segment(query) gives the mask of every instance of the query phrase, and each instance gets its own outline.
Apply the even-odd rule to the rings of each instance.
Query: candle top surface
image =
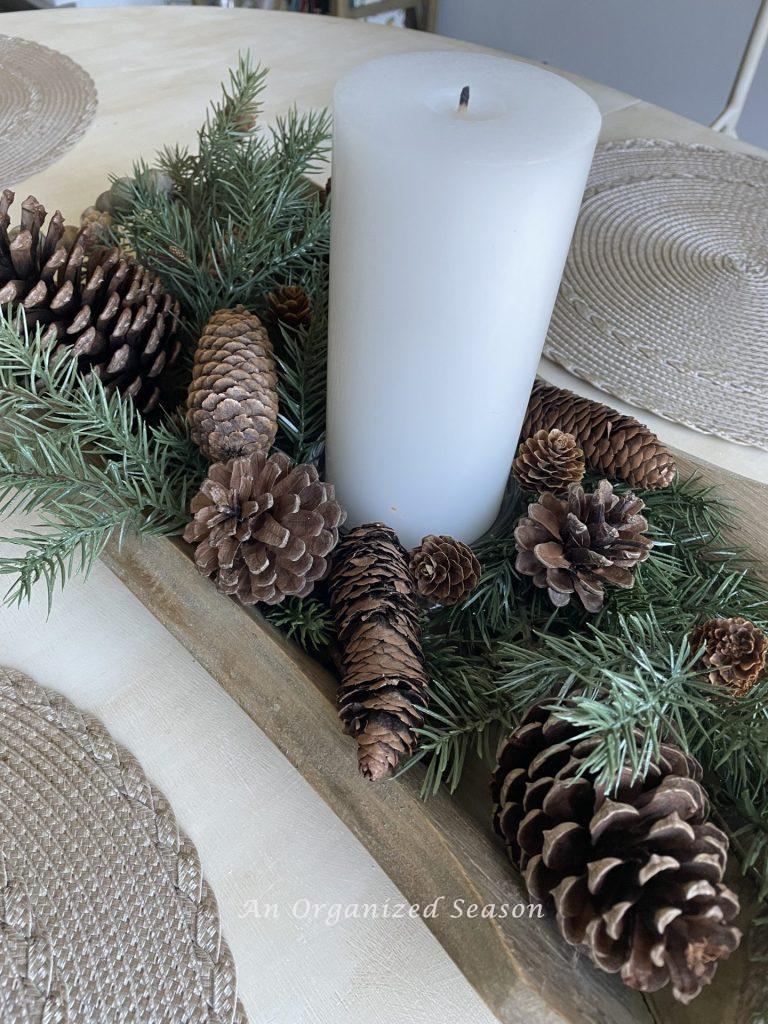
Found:
[[[371,137],[372,143],[415,155],[432,152],[455,161],[463,157],[470,163],[532,163],[593,146],[602,120],[595,102],[582,90],[561,76],[515,59],[474,53],[439,52],[397,54],[377,59],[352,70],[338,81],[334,93],[335,120]]]

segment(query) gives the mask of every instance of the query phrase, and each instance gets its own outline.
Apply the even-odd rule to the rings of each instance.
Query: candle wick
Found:
[[[469,104],[470,94],[470,87],[467,85],[461,89],[459,104],[459,112],[466,112]]]

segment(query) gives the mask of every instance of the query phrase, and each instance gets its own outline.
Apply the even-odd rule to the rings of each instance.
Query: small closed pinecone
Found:
[[[429,535],[423,538],[420,546],[410,553],[410,567],[415,579],[418,591],[425,599],[445,605],[453,605],[466,599],[477,586],[481,573],[481,566],[473,551],[467,545],[448,536]]]
[[[585,473],[584,455],[572,434],[554,428],[539,430],[520,445],[517,457],[513,463],[513,473],[523,489],[541,493],[547,491],[557,495],[565,491],[571,483],[580,483]]]
[[[276,436],[278,407],[276,370],[271,342],[259,318],[241,306],[215,311],[204,330],[195,353],[192,380],[188,392],[187,413],[193,439],[204,455],[212,461],[221,461],[270,449]]]
[[[311,322],[311,310],[309,298],[301,287],[285,285],[268,294],[268,301],[270,313],[273,320],[294,329],[307,329]]]
[[[603,604],[605,583],[630,590],[634,584],[634,567],[648,557],[653,543],[646,533],[648,521],[640,514],[645,504],[632,493],[617,495],[608,481],[602,480],[593,493],[586,493],[580,485],[572,484],[563,500],[548,493],[541,494],[537,502],[528,506],[528,518],[521,519],[514,532],[518,550],[516,567],[519,572],[532,576],[536,587],[546,588],[553,604],[558,607],[567,605],[574,591],[588,612],[598,612]]]
[[[527,438],[541,430],[558,429],[574,436],[584,453],[587,470],[607,476],[612,481],[622,480],[635,487],[646,489],[663,488],[672,482],[677,472],[674,457],[648,428],[632,417],[623,415],[609,407],[536,379],[521,432],[521,438]]]
[[[61,212],[55,211],[43,233],[46,210],[32,195],[22,203],[20,231],[11,239],[9,210],[15,193],[5,189],[0,196],[0,305],[23,309],[30,328],[40,327],[43,340],[54,355],[68,351],[77,356],[80,372],[99,376],[108,392],[114,389],[131,396],[138,409],[146,414],[159,403],[161,375],[177,358],[181,343],[172,337],[180,306],[165,291],[160,280],[117,249],[92,248],[89,227],[74,234],[65,226]]]
[[[727,858],[728,838],[708,820],[709,803],[699,782],[701,771],[697,763],[673,746],[663,745],[644,778],[633,781],[627,768],[616,791],[607,791],[581,770],[598,739],[578,739],[579,729],[538,706],[529,711],[502,747],[492,785],[495,831],[505,840],[510,858],[521,871],[531,896],[555,907],[560,931],[569,943],[586,947],[596,965],[607,972],[619,972],[624,985],[651,993],[671,982],[674,998],[687,1003],[713,978],[718,962],[736,949],[742,936],[731,923],[740,909],[736,895],[722,884]]]
[[[740,617],[711,619],[694,629],[690,637],[691,650],[696,653],[704,644],[705,649],[701,659],[702,667],[709,671],[709,679],[713,684],[726,686],[735,696],[744,696],[758,680],[765,667],[768,656],[768,637],[750,621]]]
[[[403,550],[394,531],[380,524],[368,524],[352,530],[338,546],[329,578],[330,603],[337,627],[342,680],[339,695],[340,716],[347,732],[357,739],[359,769],[365,778],[376,781],[390,774],[401,760],[411,755],[418,741],[414,731],[422,725],[427,683],[420,643],[420,618],[413,579]]]
[[[281,452],[269,457],[257,452],[251,455],[212,465],[204,482],[191,504],[193,519],[185,529],[184,540],[196,545],[195,561],[200,573],[212,579],[220,592],[236,596],[243,604],[278,604],[288,595],[306,597],[326,574],[328,556],[338,542],[338,530],[347,515],[336,501],[333,486],[320,480],[313,465],[295,465]]]

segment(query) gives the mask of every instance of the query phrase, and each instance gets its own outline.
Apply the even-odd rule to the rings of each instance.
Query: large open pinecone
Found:
[[[664,745],[644,778],[633,782],[627,769],[617,790],[610,793],[580,772],[597,739],[577,740],[578,729],[539,706],[532,709],[502,746],[493,779],[494,829],[505,840],[511,860],[522,872],[531,896],[555,907],[560,931],[569,943],[586,947],[598,968],[619,973],[626,986],[652,992],[671,982],[675,998],[687,1003],[713,978],[718,962],[737,948],[741,934],[731,923],[739,911],[738,897],[722,884],[727,858],[728,838],[708,820],[709,802],[700,784],[699,764],[673,746]]]
[[[690,643],[693,653],[705,645],[705,649],[701,659],[702,667],[708,671],[711,683],[725,686],[736,696],[744,696],[758,680],[765,667],[768,656],[768,637],[750,621],[740,617],[711,619],[694,629],[690,637]]]
[[[403,549],[394,531],[380,524],[369,524],[354,529],[342,540],[334,556],[329,581],[330,601],[338,631],[338,645],[342,674],[339,702],[340,716],[348,733],[357,739],[359,768],[364,777],[375,781],[389,775],[403,758],[410,756],[417,742],[414,730],[422,725],[427,683],[421,654],[419,612],[414,583]]]
[[[212,465],[204,482],[191,504],[193,519],[185,528],[184,539],[196,545],[195,561],[200,573],[213,579],[218,591],[236,596],[243,604],[277,604],[289,595],[306,597],[327,571],[329,555],[338,542],[338,530],[347,515],[335,499],[333,486],[320,480],[313,465],[295,465],[282,452],[269,457],[258,451],[250,456]]]
[[[532,576],[535,586],[546,589],[553,604],[560,607],[568,604],[574,592],[589,612],[598,612],[603,605],[605,584],[630,589],[634,586],[634,567],[648,557],[653,543],[646,533],[648,523],[641,514],[645,503],[630,492],[622,495],[615,494],[610,483],[603,479],[593,493],[586,493],[579,484],[570,485],[566,498],[560,499],[549,493],[542,494],[537,502],[528,506],[528,517],[521,519],[514,532],[518,550],[516,567],[519,572]]]
[[[584,476],[585,468],[584,454],[573,436],[554,427],[550,430],[542,429],[521,443],[512,467],[514,475],[524,490],[542,493],[546,491],[557,495],[565,492],[570,484],[580,482]]]
[[[278,407],[277,376],[272,347],[268,334],[258,317],[240,306],[216,311],[206,325],[195,352],[193,374],[188,393],[187,412],[193,439],[205,456],[213,461],[223,461],[237,456],[270,449],[276,436]]]
[[[9,236],[9,210],[14,198],[14,192],[5,189],[0,197],[0,304],[23,308],[29,327],[40,326],[45,343],[54,351],[68,349],[79,357],[79,370],[96,374],[109,390],[116,389],[131,396],[140,412],[149,412],[160,399],[160,377],[177,356],[181,345],[173,336],[180,306],[165,291],[159,279],[116,249],[97,249],[88,257],[90,229],[86,228],[72,237],[65,228],[61,212],[55,211],[44,233],[45,208],[32,196],[22,202],[20,230],[12,240]]]
[[[428,600],[445,605],[453,605],[466,599],[476,587],[480,579],[481,571],[480,563],[471,548],[449,536],[428,535],[422,539],[421,545],[410,553],[410,565],[419,594]]]
[[[605,476],[613,481],[622,480],[635,487],[647,489],[659,489],[671,483],[677,473],[674,457],[648,428],[630,416],[623,415],[609,407],[536,379],[521,432],[522,440],[541,430],[557,429],[573,435],[584,453],[587,469]]]

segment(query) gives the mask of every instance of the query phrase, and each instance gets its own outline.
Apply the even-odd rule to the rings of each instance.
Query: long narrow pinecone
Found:
[[[270,449],[276,436],[278,407],[276,366],[268,333],[257,316],[239,305],[234,308],[217,310],[207,323],[195,351],[193,374],[188,393],[188,415],[193,439],[204,455],[214,462]]]
[[[41,328],[44,342],[55,352],[69,350],[79,357],[79,370],[99,376],[109,392],[114,389],[132,396],[139,411],[148,412],[159,402],[161,376],[178,355],[181,343],[172,337],[180,306],[168,295],[159,279],[116,249],[98,249],[88,257],[90,229],[86,227],[73,237],[65,227],[61,212],[54,212],[44,233],[45,209],[33,196],[22,202],[20,230],[11,240],[9,210],[15,194],[6,189],[0,197],[0,304],[24,309],[28,326]]]
[[[605,476],[612,481],[622,480],[637,488],[654,489],[665,487],[673,481],[676,471],[675,458],[648,428],[630,416],[623,415],[609,407],[536,379],[521,432],[522,441],[542,430],[558,429],[574,436],[585,457],[587,469]]]
[[[736,895],[722,884],[727,860],[728,838],[708,820],[709,801],[699,782],[701,771],[696,761],[671,745],[664,745],[643,779],[632,782],[628,769],[610,795],[581,770],[598,739],[578,739],[579,729],[538,706],[530,710],[502,747],[492,785],[495,830],[505,840],[511,861],[521,869],[531,896],[555,907],[560,931],[569,943],[586,947],[597,966],[608,972],[618,972],[626,986],[652,992],[671,982],[674,998],[687,1003],[712,979],[719,960],[727,957],[739,945],[740,931],[731,924],[740,909]]]
[[[416,746],[415,729],[422,725],[427,683],[421,654],[419,614],[414,581],[408,566],[406,554],[392,530],[380,524],[370,524],[353,529],[337,547],[329,580],[330,601],[337,625],[342,678],[339,700],[340,716],[348,733],[357,738],[359,768],[364,777],[374,780],[386,777]]]

